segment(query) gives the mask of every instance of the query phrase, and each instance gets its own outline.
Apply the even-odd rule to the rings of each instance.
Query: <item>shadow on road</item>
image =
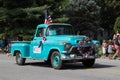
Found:
[[[81,62],[77,62],[79,63],[68,63],[64,64],[63,68],[62,69],[62,70],[66,70],[70,69],[74,70],[81,69],[93,69],[104,68],[117,67],[114,65],[105,65],[101,63],[101,64],[96,63],[92,66],[94,67],[88,68],[84,66],[83,66]],[[51,68],[51,65],[44,62],[28,62],[27,64],[26,62],[24,66],[30,65],[30,66],[43,67]]]
[[[49,67],[47,68],[52,67],[50,65],[44,62],[28,62],[27,64],[27,62],[24,64],[25,66],[28,65],[40,67]]]

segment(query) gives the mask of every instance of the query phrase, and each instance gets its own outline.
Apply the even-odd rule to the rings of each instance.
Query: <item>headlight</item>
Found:
[[[64,46],[65,51],[66,50],[69,50],[72,46],[70,43],[66,43]]]

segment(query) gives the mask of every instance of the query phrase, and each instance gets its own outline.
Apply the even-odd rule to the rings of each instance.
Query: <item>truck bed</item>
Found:
[[[29,57],[30,55],[30,41],[12,41],[11,43],[11,47],[10,51],[13,56],[15,56],[15,52],[17,51],[22,52],[20,53],[24,56],[22,57]]]

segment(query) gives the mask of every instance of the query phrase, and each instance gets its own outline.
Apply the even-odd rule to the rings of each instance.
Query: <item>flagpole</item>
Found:
[[[48,9],[46,9],[45,12],[45,19],[44,24],[48,24],[52,23],[52,19],[48,11]]]

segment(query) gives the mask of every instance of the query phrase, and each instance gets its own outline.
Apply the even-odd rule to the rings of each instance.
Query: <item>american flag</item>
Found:
[[[47,9],[45,12],[45,22],[43,23],[48,24],[52,23],[52,20],[50,15],[49,14],[49,13]]]

